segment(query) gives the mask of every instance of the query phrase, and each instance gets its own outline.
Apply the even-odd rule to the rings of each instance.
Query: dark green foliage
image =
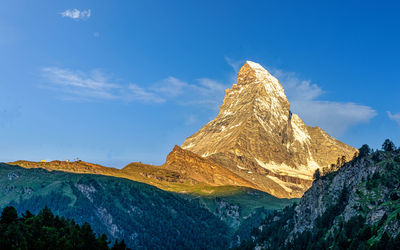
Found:
[[[396,150],[396,148],[394,144],[391,140],[387,139],[386,139],[383,144],[382,147],[383,150],[387,152],[392,152]]]
[[[272,213],[274,211],[270,210],[267,210],[263,208],[259,208],[254,210],[253,215],[243,221],[240,226],[238,230],[236,230],[234,240],[238,239],[249,239],[252,231],[256,230],[255,228],[259,227],[260,222],[264,220],[266,216]]]
[[[381,155],[380,151],[377,151],[373,153],[371,158],[372,158],[373,161],[377,163],[378,162],[382,161]]]
[[[362,158],[367,156],[369,155],[371,151],[370,147],[366,144],[364,144],[359,150],[358,158]]]
[[[378,186],[380,182],[380,176],[379,172],[375,172],[372,176],[367,179],[366,186],[367,190],[372,190],[374,188],[378,187]]]
[[[18,217],[17,211],[16,211],[14,207],[5,207],[1,215],[0,223],[5,224],[10,224],[17,221]]]
[[[51,249],[83,249],[88,250],[105,249],[109,249],[109,242],[104,234],[97,237],[91,228],[89,224],[85,223],[81,227],[72,220],[62,217],[54,216],[50,209],[46,207],[35,216],[28,211],[19,219],[15,207],[8,206],[3,209],[0,224],[0,249],[38,249],[42,250]],[[122,242],[115,241],[113,249],[126,249],[126,245]]]
[[[126,249],[126,245],[123,239],[121,242],[119,242],[116,240],[112,248],[110,249],[113,250],[124,250]]]
[[[317,169],[314,173],[313,178],[315,181],[320,179],[321,178],[321,174],[319,169]]]
[[[280,212],[275,211],[272,213],[266,216],[263,225],[268,225],[261,230],[257,229],[253,229],[252,235],[259,239],[260,241],[269,240],[269,249],[285,249],[284,241],[285,241],[289,232],[286,230],[285,225],[289,220],[289,224],[293,222],[295,204],[292,205],[285,208]],[[255,242],[249,241],[243,241],[237,249],[252,249],[256,246]]]

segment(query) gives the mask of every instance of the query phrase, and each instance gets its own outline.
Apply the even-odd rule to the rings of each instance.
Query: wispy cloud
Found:
[[[400,128],[400,113],[393,114],[389,111],[387,111],[387,113],[390,119],[396,122],[397,122],[397,123],[399,126]]]
[[[46,67],[42,69],[43,72],[49,79],[58,84],[68,86],[72,86],[98,90],[110,88],[119,88],[120,86],[116,84],[110,83],[108,82],[108,78],[99,70],[92,70],[88,75],[80,71],[73,71],[68,69],[64,69],[56,67]]]
[[[42,74],[48,84],[42,87],[52,90],[58,93],[59,97],[64,100],[75,101],[86,101],[112,99],[133,102],[140,102],[148,104],[155,103],[174,102],[181,105],[197,105],[212,109],[216,109],[222,101],[224,91],[228,86],[211,79],[205,78],[198,79],[192,84],[171,76],[152,84],[145,86],[122,81],[117,81],[110,77],[106,74],[99,70],[93,70],[86,73],[81,71],[55,67],[46,67],[42,69]]]
[[[119,84],[112,83],[108,77],[104,73],[99,70],[93,70],[88,73],[55,67],[46,67],[41,70],[43,75],[51,85],[46,86],[56,90],[60,90],[64,93],[68,94],[64,99],[72,99],[76,97],[91,99],[113,99],[118,98],[118,94],[121,87]]]
[[[49,82],[51,88],[67,95],[62,98],[68,100],[99,100],[110,99],[140,102],[148,104],[155,103],[173,102],[182,105],[195,105],[214,110],[218,110],[224,97],[224,90],[231,87],[233,82],[224,83],[208,78],[200,78],[190,83],[172,76],[146,86],[130,83],[119,83],[99,70],[93,70],[88,73],[55,67],[47,67],[42,69],[43,74]],[[353,126],[369,121],[378,114],[374,109],[368,106],[350,102],[337,102],[322,99],[324,92],[317,84],[313,84],[310,80],[302,80],[296,73],[273,69],[269,71],[278,78],[283,86],[290,102],[292,111],[297,114],[308,124],[312,126],[320,126],[336,137],[341,135]],[[388,113],[389,117],[398,122],[400,115]],[[227,60],[232,67],[239,69],[236,62]]]
[[[208,109],[217,110],[222,101],[224,94],[224,90],[230,86],[224,84],[212,79],[205,78],[201,78],[196,80],[191,83],[186,82],[181,80],[174,77],[169,77],[149,87],[149,90],[152,91],[167,100],[174,101],[179,104],[184,105],[193,105],[202,106]]]
[[[322,99],[324,92],[317,84],[313,84],[310,80],[304,80],[299,78],[296,73],[279,70],[275,70],[271,70],[271,73],[277,77],[283,86],[286,94],[291,104],[291,108],[293,112],[298,114],[307,124],[314,126],[319,126],[326,130],[334,136],[339,136],[346,132],[351,127],[359,124],[368,122],[378,114],[372,107],[351,102],[339,102],[323,100]]]
[[[64,11],[59,14],[63,17],[67,17],[75,20],[79,20],[80,19],[85,20],[89,18],[90,18],[91,14],[91,10],[90,9],[86,10],[70,9],[68,9]]]
[[[225,56],[225,60],[229,66],[231,66],[235,72],[236,73],[238,73],[240,68],[245,62],[245,60],[235,60],[229,57]]]
[[[161,95],[163,95],[167,97],[168,98],[172,98],[181,95],[185,92],[185,87],[186,89],[189,85],[189,84],[185,82],[174,77],[169,77],[155,84],[154,86],[150,87],[150,91],[151,90]]]
[[[155,93],[145,89],[135,84],[130,84],[128,87],[129,91],[130,89],[130,94],[128,94],[129,100],[142,101],[146,103],[161,103],[166,101],[165,99]]]

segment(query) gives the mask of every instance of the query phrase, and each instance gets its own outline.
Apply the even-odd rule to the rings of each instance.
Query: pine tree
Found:
[[[10,224],[16,222],[18,218],[18,214],[15,208],[10,206],[8,206],[4,208],[1,215],[0,223],[3,224]]]
[[[359,153],[358,157],[361,158],[365,157],[369,155],[371,151],[370,147],[366,144],[365,144],[359,149]]]
[[[320,171],[318,168],[315,172],[313,177],[315,181],[319,180],[321,176]]]
[[[382,147],[383,150],[387,152],[392,152],[396,150],[396,148],[394,144],[391,140],[387,139],[386,139],[383,144]]]

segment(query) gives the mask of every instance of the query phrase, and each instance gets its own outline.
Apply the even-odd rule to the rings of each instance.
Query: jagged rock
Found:
[[[237,83],[233,85],[231,89],[226,90],[224,101],[216,118],[201,128],[198,132],[186,139],[182,147],[195,153],[212,160],[228,169],[257,186],[262,190],[281,198],[301,197],[306,190],[311,186],[314,170],[335,164],[338,157],[345,156],[349,161],[357,150],[333,138],[320,128],[306,126],[299,116],[290,112],[290,104],[279,81],[260,65],[253,62],[247,61],[239,71]]]

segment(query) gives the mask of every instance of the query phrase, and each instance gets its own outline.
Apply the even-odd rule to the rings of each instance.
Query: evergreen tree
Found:
[[[382,147],[383,150],[387,152],[392,152],[396,150],[396,148],[394,144],[391,140],[387,139],[386,139],[383,144]]]
[[[313,177],[315,181],[320,179],[321,175],[320,170],[318,169],[314,172],[314,176]]]
[[[110,243],[107,239],[106,235],[104,234],[97,238],[89,224],[85,223],[81,226],[77,225],[74,221],[68,220],[63,217],[54,216],[51,210],[47,207],[41,210],[37,216],[27,211],[23,214],[22,218],[18,218],[18,213],[14,207],[9,206],[3,209],[0,220],[0,249],[38,249],[42,250],[63,249],[80,249],[85,250],[96,249],[105,250],[110,249],[108,245]],[[123,241],[117,244],[118,249],[127,249]]]
[[[10,224],[16,222],[18,218],[18,214],[15,208],[10,206],[8,206],[4,208],[1,215],[0,223],[3,224]]]
[[[113,250],[123,250],[127,249],[126,245],[123,239],[121,242],[118,242],[118,240],[115,240],[115,242],[112,248],[110,249]]]
[[[370,147],[366,144],[365,144],[359,149],[359,153],[358,157],[361,158],[365,157],[369,155],[371,151]]]

